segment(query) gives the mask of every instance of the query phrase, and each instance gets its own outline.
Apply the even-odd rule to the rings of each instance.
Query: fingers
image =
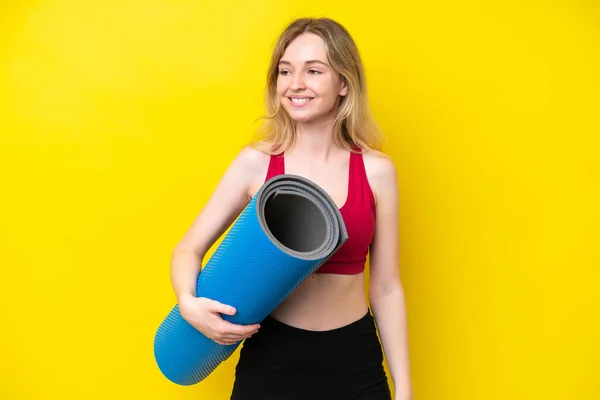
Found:
[[[217,343],[223,345],[232,345],[237,343],[237,341],[227,341],[216,339],[212,339]]]
[[[247,325],[240,325],[231,323],[227,321],[223,320],[215,330],[216,335],[214,339],[217,343],[224,344],[234,344],[238,342],[246,339],[257,333],[260,326],[259,324]]]
[[[203,299],[206,303],[206,309],[214,315],[211,317],[212,322],[208,324],[208,329],[213,334],[210,334],[211,338],[217,343],[225,345],[231,345],[246,339],[256,333],[260,327],[260,324],[243,325],[235,324],[223,319],[221,315],[227,315],[232,316],[236,314],[237,310],[233,307],[229,305],[221,303],[215,300],[204,298]]]
[[[235,324],[224,320],[220,327],[222,333],[227,334],[242,336],[246,336],[257,332],[261,325],[257,324],[247,325],[243,325]]]
[[[216,342],[223,345],[230,345],[235,344],[244,340],[252,336],[253,335],[249,335],[246,337],[241,337],[237,335],[233,336],[229,335],[221,335],[216,338],[212,339]]]
[[[235,340],[217,339],[212,339],[217,343],[223,345],[231,345],[236,344],[245,339]]]
[[[233,307],[213,300],[213,301],[210,302],[210,311],[232,316],[233,314],[234,316],[237,310]]]

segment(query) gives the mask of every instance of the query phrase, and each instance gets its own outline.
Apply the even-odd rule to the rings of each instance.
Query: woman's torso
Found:
[[[272,317],[288,325],[303,329],[319,331],[338,328],[349,324],[363,317],[368,309],[364,288],[365,288],[364,273],[355,261],[350,267],[355,270],[351,273],[314,273],[303,282],[271,313]],[[345,162],[337,162],[330,168],[316,168],[312,170],[306,165],[291,163],[286,159],[285,173],[300,175],[312,180],[328,192],[339,207],[345,209],[343,215],[346,222],[353,217],[356,224],[356,218],[364,218],[367,210],[346,209],[357,206],[356,194],[350,190],[358,191],[357,182],[352,183],[352,169],[363,168],[362,155],[358,159],[355,154],[355,158],[347,157]],[[249,195],[253,196],[269,176],[284,173],[283,168],[276,171],[269,171],[271,156],[264,154],[264,175],[257,177],[253,184]],[[326,270],[346,267],[346,265],[327,265]],[[361,187],[361,191],[370,194],[370,188]],[[365,242],[368,238],[363,238],[362,246],[366,249]],[[371,196],[369,204],[375,205]],[[358,216],[348,216],[351,212]],[[366,184],[366,175],[362,179]],[[355,243],[348,243],[351,247]],[[369,230],[368,235],[373,236]]]

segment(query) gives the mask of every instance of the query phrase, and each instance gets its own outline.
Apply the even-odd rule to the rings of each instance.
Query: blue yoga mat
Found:
[[[223,318],[233,323],[247,325],[261,322],[303,281],[330,257],[348,238],[345,226],[339,210],[327,193],[312,181],[299,176],[284,174],[271,178],[264,184],[242,212],[198,276],[196,294],[235,307],[238,312],[233,316],[223,315]],[[183,319],[176,305],[160,325],[155,336],[154,345],[154,355],[159,368],[166,378],[179,385],[193,385],[203,380],[235,351],[241,342],[233,345],[221,345],[206,337]]]

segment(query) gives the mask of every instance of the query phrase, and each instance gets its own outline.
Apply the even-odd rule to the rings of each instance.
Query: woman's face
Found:
[[[324,41],[316,34],[304,33],[293,40],[286,49],[279,63],[279,72],[277,82],[277,92],[284,107],[293,120],[300,122],[310,122],[331,120],[335,117],[338,97],[347,95],[347,87],[343,82],[340,77],[328,64]]]

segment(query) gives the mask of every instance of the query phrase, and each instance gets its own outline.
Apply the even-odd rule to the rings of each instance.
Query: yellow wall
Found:
[[[600,318],[598,281],[600,225],[599,152],[600,31],[600,9],[593,1],[465,1],[391,2],[305,1],[51,1],[4,1],[0,7],[0,180],[2,188],[0,230],[0,399],[228,399],[237,354],[201,384],[187,388],[173,385],[162,376],[154,363],[152,346],[155,329],[174,303],[168,272],[170,251],[207,199],[229,161],[250,136],[262,111],[264,76],[271,46],[279,30],[295,16],[326,15],[342,21],[354,35],[365,59],[374,111],[388,138],[386,149],[397,162],[401,184],[401,263],[408,304],[415,398],[420,400],[599,399]]]

